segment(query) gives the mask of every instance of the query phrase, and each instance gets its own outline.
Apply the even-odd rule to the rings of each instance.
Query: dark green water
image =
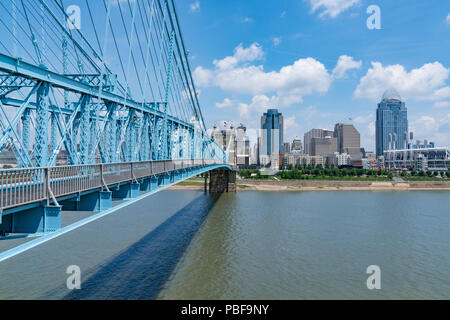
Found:
[[[448,299],[450,295],[450,194],[446,192],[311,192],[299,193],[249,192],[223,195],[212,209],[207,219],[181,260],[159,297],[163,299]],[[367,277],[366,270],[369,265],[378,265],[381,269],[381,290],[368,290],[366,284]]]

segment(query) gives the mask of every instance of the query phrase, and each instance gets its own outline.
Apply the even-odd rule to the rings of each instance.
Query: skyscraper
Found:
[[[314,138],[318,138],[333,137],[333,131],[325,129],[313,129],[309,131],[304,135],[304,152],[307,154],[312,155],[311,145],[313,137]]]
[[[327,137],[320,138],[316,138],[316,137],[311,139],[310,150],[310,155],[315,156],[320,156],[325,157],[328,155],[334,154],[336,152],[337,148],[337,140],[335,137],[329,136],[325,136]]]
[[[391,88],[385,91],[383,95],[382,100],[378,105],[376,119],[376,156],[382,156],[384,151],[390,149],[401,149],[406,147],[408,132],[407,109],[398,92]]]
[[[334,136],[337,140],[337,152],[341,154],[345,153],[349,154],[352,159],[361,159],[362,155],[360,143],[360,134],[354,126],[353,124],[337,123],[334,130]]]
[[[283,137],[283,131],[284,127],[283,122],[283,117],[281,113],[279,113],[277,109],[268,109],[266,113],[265,112],[261,118],[261,138],[260,153],[260,157],[268,157],[272,158],[274,157],[278,157],[277,161],[280,162],[280,157],[284,154]]]

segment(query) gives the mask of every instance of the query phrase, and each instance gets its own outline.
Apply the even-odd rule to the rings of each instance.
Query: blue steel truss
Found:
[[[82,0],[78,1],[84,22],[80,29],[66,21],[78,18],[67,14],[64,0],[1,0],[0,5],[0,27],[2,31],[0,42],[0,152],[7,149],[13,152],[20,167],[48,167],[60,164],[76,165],[157,160],[186,159],[210,159],[226,161],[226,154],[207,133],[192,75],[175,7],[174,0]]]

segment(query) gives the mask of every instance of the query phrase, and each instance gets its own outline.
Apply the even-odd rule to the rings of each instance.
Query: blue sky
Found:
[[[261,114],[267,108],[277,107],[285,115],[285,141],[301,135],[313,127],[333,128],[336,122],[353,122],[361,133],[363,146],[370,150],[374,149],[374,124],[376,105],[385,89],[394,86],[406,102],[410,126],[417,139],[430,139],[441,145],[450,146],[450,1],[434,0],[423,1],[417,0],[376,1],[356,0],[223,0],[179,0],[177,5],[185,41],[190,52],[190,60],[205,119],[209,126],[227,121],[241,122],[251,128],[258,128]],[[369,16],[366,11],[370,5],[378,5],[381,11],[381,30],[369,30],[365,24]]]

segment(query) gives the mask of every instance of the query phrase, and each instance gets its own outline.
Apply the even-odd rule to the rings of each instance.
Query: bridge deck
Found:
[[[136,182],[141,179],[191,169],[223,164],[217,160],[195,159],[181,159],[179,160],[145,161],[141,162],[117,163],[84,165],[64,166],[40,168],[14,169],[0,170],[0,210],[4,211],[43,201],[54,202],[59,198],[92,190],[103,189],[126,182]]]

